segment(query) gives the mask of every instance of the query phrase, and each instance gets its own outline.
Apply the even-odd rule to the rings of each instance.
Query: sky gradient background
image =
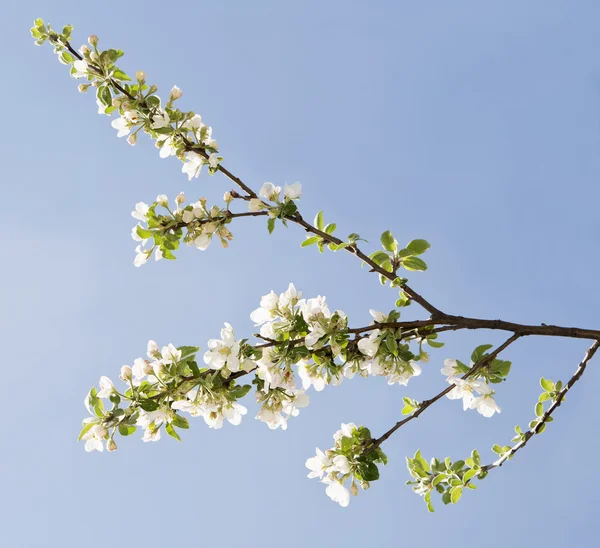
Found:
[[[416,237],[429,239],[428,272],[410,274],[411,285],[441,308],[454,313],[527,322],[598,327],[598,212],[600,164],[600,63],[597,26],[600,4],[594,1],[414,2],[147,2],[30,1],[6,4],[0,21],[3,113],[1,181],[5,205],[0,221],[2,232],[0,335],[5,356],[0,394],[4,416],[0,482],[0,541],[9,548],[102,546],[331,547],[453,546],[595,546],[600,498],[594,464],[598,450],[597,399],[599,360],[594,361],[546,433],[452,508],[437,502],[432,516],[408,486],[404,457],[421,448],[425,456],[462,458],[476,446],[488,462],[493,443],[509,443],[514,425],[531,420],[540,376],[567,380],[586,350],[586,341],[527,339],[502,354],[514,362],[509,382],[497,390],[503,414],[488,420],[446,399],[384,444],[390,460],[379,481],[343,509],[325,497],[323,484],[305,478],[304,460],[318,447],[328,448],[341,421],[365,424],[378,435],[399,418],[403,396],[425,399],[445,386],[439,370],[446,356],[466,360],[477,344],[502,342],[506,335],[486,332],[449,334],[410,387],[386,386],[384,379],[357,380],[311,395],[311,405],[289,424],[288,432],[272,431],[254,418],[254,404],[241,426],[212,431],[198,418],[180,444],[165,436],[158,444],[142,444],[139,434],[120,440],[116,454],[86,454],[77,440],[85,394],[103,373],[116,379],[120,366],[145,353],[147,339],[203,346],[229,320],[240,337],[254,332],[248,316],[268,290],[283,291],[291,280],[307,296],[326,295],[331,307],[345,310],[354,325],[369,323],[368,308],[390,310],[396,296],[348,254],[323,254],[298,247],[304,236],[297,227],[280,228],[269,238],[263,219],[242,219],[231,226],[236,237],[229,250],[182,248],[178,259],[133,268],[132,205],[161,193],[218,199],[232,186],[220,175],[188,182],[175,159],[163,160],[145,137],[133,148],[117,138],[108,118],[97,116],[93,95],[81,95],[48,46],[36,49],[27,32],[35,16],[59,28],[74,23],[74,46],[95,32],[102,46],[124,49],[123,68],[131,74],[142,68],[165,96],[174,83],[184,91],[179,107],[197,111],[212,126],[227,167],[256,189],[265,181],[304,183],[300,209],[309,220],[321,207],[342,236],[358,231],[375,250],[380,232],[390,228],[402,244]],[[420,317],[415,306],[403,318]]]

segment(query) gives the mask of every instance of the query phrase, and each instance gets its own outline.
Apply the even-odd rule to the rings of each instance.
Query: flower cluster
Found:
[[[115,111],[120,115],[110,123],[120,137],[126,137],[130,145],[136,145],[138,132],[142,131],[154,139],[161,158],[175,156],[183,162],[182,171],[191,179],[199,176],[203,165],[208,165],[209,174],[215,173],[223,159],[218,153],[218,144],[212,136],[212,128],[204,124],[200,115],[177,109],[173,104],[184,94],[176,85],[171,89],[168,100],[164,104],[157,94],[158,88],[154,85],[147,85],[144,71],[138,71],[135,75],[136,83],[122,70],[114,64],[124,53],[120,50],[110,49],[103,51],[98,49],[98,37],[94,35],[88,38],[89,45],[82,45],[77,53],[68,42],[73,26],[66,26],[60,34],[38,18],[30,32],[39,46],[49,39],[60,62],[71,67],[70,73],[73,78],[86,80],[78,88],[80,92],[86,92],[91,87],[96,88],[96,100],[99,114],[111,116]]]
[[[470,367],[455,359],[445,359],[441,373],[446,376],[446,381],[455,387],[446,395],[450,399],[462,399],[464,410],[475,409],[485,417],[491,417],[496,413],[500,413],[501,409],[497,404],[494,398],[495,391],[491,388],[490,383],[499,383],[506,379],[511,367],[511,362],[497,359],[488,360],[486,352],[493,345],[481,345],[472,352]],[[473,377],[468,376],[474,368],[482,361],[488,362],[483,367],[476,370]]]
[[[326,486],[326,493],[334,502],[338,502],[343,508],[349,505],[351,493],[355,497],[358,493],[358,484],[364,491],[370,487],[370,482],[379,479],[378,463],[387,464],[387,457],[379,447],[369,447],[372,441],[369,429],[363,426],[358,427],[352,423],[341,425],[341,429],[334,433],[334,446],[324,452],[317,448],[316,456],[309,458],[306,462],[306,467],[310,470],[308,478],[319,478]]]
[[[396,384],[407,385],[410,379],[421,374],[421,368],[415,360],[416,356],[410,351],[408,344],[399,344],[397,335],[402,335],[391,330],[374,329],[369,336],[361,339],[358,343],[358,348],[361,354],[365,357],[360,366],[369,375],[388,377],[388,384]],[[394,322],[399,316],[398,312],[394,311],[387,315],[383,313],[372,310],[370,312],[376,323]]]
[[[283,199],[281,199],[281,187],[273,185],[273,183],[267,182],[262,185],[256,198],[251,198],[248,203],[248,211],[254,213],[260,212],[266,210],[269,216],[268,225],[269,234],[274,230],[276,219],[280,218],[284,225],[287,225],[286,218],[291,217],[297,212],[297,207],[294,202],[300,198],[302,194],[302,186],[299,182],[291,185],[285,185],[283,192]]]
[[[418,450],[413,458],[406,457],[408,471],[414,480],[405,483],[411,485],[414,492],[423,497],[429,511],[434,512],[431,496],[432,492],[437,492],[441,495],[443,504],[457,503],[461,497],[464,489],[473,490],[477,488],[472,482],[473,478],[484,479],[488,473],[481,465],[479,453],[474,449],[468,459],[452,462],[450,458],[440,461],[436,458],[431,459],[429,464]]]
[[[214,238],[218,239],[223,247],[228,247],[229,242],[234,238],[227,226],[231,221],[231,214],[227,208],[222,209],[217,206],[208,207],[205,198],[200,198],[197,202],[184,206],[186,199],[184,193],[179,193],[175,200],[175,208],[170,208],[167,196],[160,194],[150,206],[142,202],[137,203],[131,215],[143,224],[138,223],[132,230],[132,238],[140,243],[136,248],[136,256],[133,264],[139,267],[147,262],[154,252],[155,260],[166,259],[175,259],[174,251],[179,248],[179,244],[182,239],[188,245],[201,250],[206,250]],[[161,207],[168,213],[162,214],[157,212],[157,207]],[[151,239],[151,247],[144,247]],[[228,196],[225,197],[226,205]],[[186,230],[185,236],[182,229]]]

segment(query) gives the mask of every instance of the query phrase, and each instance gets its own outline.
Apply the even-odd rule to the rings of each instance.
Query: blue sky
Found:
[[[97,116],[93,97],[79,94],[65,67],[57,63],[49,47],[35,48],[27,30],[39,15],[57,27],[74,23],[74,45],[96,33],[104,47],[122,47],[127,72],[143,69],[164,93],[175,83],[185,92],[180,107],[197,111],[213,128],[227,167],[256,189],[263,181],[304,183],[301,210],[308,219],[321,208],[343,235],[358,231],[375,248],[379,233],[390,228],[402,243],[418,237],[429,239],[428,272],[410,274],[411,285],[444,311],[525,322],[597,327],[598,215],[600,160],[600,64],[597,28],[600,5],[593,1],[418,2],[162,2],[118,2],[33,1],[7,4],[0,22],[3,113],[1,176],[3,195],[0,330],[5,356],[1,393],[4,418],[0,510],[2,544],[11,547],[139,546],[192,545],[227,547],[262,546],[464,546],[465,542],[496,546],[592,546],[600,500],[591,463],[600,446],[596,421],[599,369],[594,362],[546,432],[452,508],[438,503],[432,516],[407,486],[404,458],[420,447],[425,455],[458,458],[475,448],[491,459],[490,445],[509,442],[513,426],[530,420],[540,376],[567,380],[585,351],[585,341],[527,339],[514,344],[504,355],[514,363],[509,382],[498,389],[502,415],[488,420],[446,399],[385,443],[390,462],[378,482],[344,509],[328,500],[321,485],[305,478],[304,460],[329,443],[340,422],[361,422],[380,434],[399,418],[403,395],[422,400],[444,387],[439,369],[446,356],[465,360],[477,344],[502,342],[502,333],[452,333],[410,387],[387,386],[383,379],[357,380],[318,393],[285,432],[270,431],[250,415],[241,426],[212,431],[196,420],[180,445],[169,438],[152,445],[123,439],[116,454],[87,454],[75,440],[85,411],[82,397],[103,373],[116,378],[120,366],[143,354],[147,340],[204,345],[229,320],[241,337],[253,331],[248,315],[268,290],[283,291],[291,280],[308,296],[323,294],[358,325],[369,322],[368,308],[390,310],[396,296],[350,256],[299,248],[304,234],[294,226],[268,237],[262,220],[242,220],[232,226],[236,238],[229,249],[182,250],[178,260],[133,268],[132,206],[162,193],[217,199],[231,186],[221,175],[188,182],[174,159],[162,160],[145,138],[134,149],[116,138],[107,118]],[[415,306],[404,317],[420,317]]]

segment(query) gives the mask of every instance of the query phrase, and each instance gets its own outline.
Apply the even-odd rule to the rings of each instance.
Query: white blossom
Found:
[[[147,262],[150,256],[149,252],[141,248],[141,244],[136,247],[136,256],[134,260],[134,266],[139,267]]]
[[[281,191],[281,187],[276,186],[269,182],[265,182],[262,186],[259,191],[259,196],[263,198],[271,201],[275,201],[279,199],[279,196]]]
[[[300,198],[302,193],[302,185],[299,183],[295,183],[291,185],[284,185],[284,197],[290,200],[295,200]]]
[[[88,68],[88,64],[83,60],[78,60],[73,63],[73,67],[75,68],[75,72],[72,75],[72,77],[77,79],[88,76],[87,75]]]
[[[143,202],[138,202],[135,207],[135,210],[131,212],[132,217],[144,222],[147,222],[148,218],[147,217],[149,209],[149,206]]]
[[[350,491],[340,483],[335,480],[326,481],[328,480],[322,480],[327,484],[326,493],[334,502],[338,502],[342,507],[347,507],[350,501]]]
[[[100,391],[98,392],[97,396],[101,398],[107,398],[111,396],[114,392],[114,386],[113,382],[109,378],[105,376],[101,376],[99,382]]]
[[[202,157],[198,154],[194,152],[187,152],[185,155],[185,159],[184,164],[182,168],[182,172],[187,174],[190,181],[194,177],[196,178],[200,175],[201,169],[204,163]]]
[[[230,324],[225,323],[225,327],[221,330],[221,339],[212,339],[208,341],[209,350],[205,353],[203,358],[205,363],[212,369],[221,369],[226,366],[229,371],[235,372],[240,370],[240,362],[239,357],[240,347],[239,343],[235,340],[233,328]]]
[[[98,424],[94,424],[82,437],[82,440],[85,440],[85,452],[91,452],[95,450],[102,452],[103,450],[103,441],[107,435],[108,432],[106,428]]]
[[[118,131],[117,137],[122,138],[130,133],[130,125],[127,119],[123,117],[120,117],[115,119],[111,122],[111,126]]]
[[[168,112],[165,110],[160,110],[158,114],[155,114],[152,118],[152,122],[153,122],[151,127],[154,129],[158,129],[168,127],[170,126],[170,118]]]
[[[307,477],[310,478],[318,478],[322,479],[328,468],[332,465],[332,461],[330,457],[325,453],[318,448],[316,448],[316,456],[310,458],[306,461],[305,465],[310,471]]]

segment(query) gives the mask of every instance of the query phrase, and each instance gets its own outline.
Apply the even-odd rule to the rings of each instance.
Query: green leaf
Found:
[[[330,223],[325,226],[324,230],[327,234],[331,234],[336,230],[337,226],[335,223]]]
[[[412,255],[419,255],[430,249],[430,243],[423,239],[414,239],[406,246],[406,250],[410,251]]]
[[[322,211],[319,211],[315,217],[314,222],[314,226],[320,230],[323,230],[324,226],[323,213]]]
[[[142,409],[147,412],[151,412],[157,410],[159,406],[157,402],[153,400],[149,399],[142,399],[139,404]]]
[[[402,265],[406,270],[413,271],[423,271],[427,270],[427,266],[425,262],[421,259],[417,257],[408,257],[402,260]]]
[[[341,440],[341,450],[345,452],[350,450],[353,444],[352,439],[351,437],[343,436]]]
[[[168,423],[166,426],[166,432],[172,437],[178,441],[181,441],[181,439],[173,427],[171,423]]]
[[[412,405],[406,404],[408,405],[405,405],[401,412],[403,416],[404,415],[407,415],[412,414],[415,409]]]
[[[121,81],[131,81],[131,78],[124,72],[120,69],[116,68],[115,69],[112,74],[112,77]]]
[[[194,355],[199,351],[199,347],[191,346],[180,346],[176,348],[178,349],[177,350],[181,351],[181,360],[179,361],[182,361],[189,357]]]
[[[443,347],[445,343],[441,342],[433,341],[435,340],[430,340],[428,339],[427,341],[428,345],[429,345],[434,348],[441,348]]]
[[[85,425],[80,432],[78,437],[78,441],[82,441],[81,440],[86,433],[90,430],[95,423],[91,423],[91,422]]]
[[[162,247],[161,249],[163,258],[170,260],[176,260],[176,258],[174,254],[168,249],[166,247]]]
[[[251,387],[251,385],[244,385],[240,386],[237,386],[233,389],[230,392],[231,396],[238,400],[242,398],[250,391]]]
[[[368,462],[366,463],[361,463],[359,466],[359,470],[363,480],[369,481],[373,481],[378,480],[380,476],[379,474],[379,470],[376,464],[372,462]]]
[[[447,475],[442,473],[436,476],[431,484],[435,487],[440,483],[446,480],[447,479]]]
[[[383,232],[380,238],[382,246],[386,250],[390,252],[397,252],[397,242],[390,231],[388,230]]]
[[[548,379],[546,379],[542,377],[540,380],[540,384],[543,389],[548,392],[551,392],[555,390],[555,386],[554,382]]]
[[[189,423],[187,419],[176,414],[173,419],[172,422],[173,425],[183,429],[189,429]]]
[[[540,402],[538,402],[535,407],[535,413],[537,417],[541,417],[542,416],[544,412],[543,408],[543,404]]]
[[[319,243],[320,238],[319,236],[316,236],[308,238],[302,242],[301,247],[308,247],[308,246],[316,244],[318,241]]]
[[[100,101],[107,107],[111,106],[112,104],[112,98],[110,90],[108,86],[100,86],[98,89],[97,96]]]
[[[269,234],[271,234],[273,231],[275,227],[275,218],[269,218],[267,222],[267,226]]]
[[[151,238],[154,234],[154,231],[142,228],[141,226],[137,225],[136,230],[137,235],[141,238],[143,239],[147,239]]]
[[[390,260],[390,256],[386,253],[385,252],[380,250],[373,253],[369,256],[370,259],[377,264],[380,265],[385,262]]]
[[[136,431],[136,426],[130,425],[119,424],[118,429],[119,433],[123,436],[128,436],[132,434]]]
[[[498,444],[494,444],[492,448],[492,451],[498,454],[500,454],[503,452],[502,447],[501,448]]]
[[[461,487],[455,487],[451,489],[451,501],[454,505],[455,504],[460,500],[462,494],[463,488]]]
[[[478,470],[474,469],[470,469],[465,473],[463,477],[463,481],[466,482],[473,478],[478,472]]]
[[[471,356],[471,360],[474,364],[478,363],[487,351],[493,347],[493,345],[489,344],[485,344],[477,347],[473,352]]]

